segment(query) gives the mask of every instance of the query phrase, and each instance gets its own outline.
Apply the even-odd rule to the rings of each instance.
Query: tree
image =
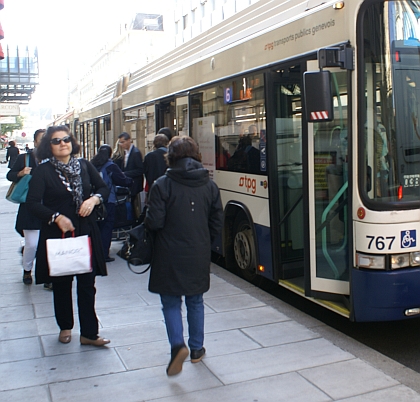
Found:
[[[16,116],[16,123],[12,124],[1,124],[1,134],[11,133],[15,130],[20,130],[23,128],[24,122],[24,118],[21,116]]]

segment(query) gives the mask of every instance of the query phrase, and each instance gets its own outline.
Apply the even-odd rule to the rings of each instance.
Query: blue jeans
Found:
[[[184,344],[183,327],[181,309],[182,300],[180,296],[165,295],[161,294],[162,309],[165,321],[169,342],[172,348],[179,346]],[[189,334],[188,345],[191,350],[199,350],[203,347],[204,335],[204,313],[203,294],[196,294],[198,295],[185,296],[185,302],[187,310],[187,318]]]

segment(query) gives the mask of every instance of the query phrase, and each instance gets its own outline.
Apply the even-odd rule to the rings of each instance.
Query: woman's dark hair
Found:
[[[39,129],[35,131],[34,136],[34,142],[36,141],[38,136],[41,134],[45,133],[47,131],[44,129]]]
[[[172,131],[168,127],[165,127],[161,128],[158,132],[158,134],[162,134],[166,135],[167,139],[168,137],[169,142],[173,137]]]
[[[15,141],[9,141],[9,146],[11,147],[15,147],[16,144]]]
[[[154,139],[153,141],[153,145],[155,149],[157,149],[163,147],[167,147],[169,143],[169,141],[166,135],[162,134],[157,134]]]
[[[80,145],[78,143],[76,139],[70,131],[68,127],[64,125],[58,126],[52,126],[48,128],[45,134],[41,140],[39,147],[37,149],[37,159],[41,160],[53,157],[52,150],[52,146],[50,142],[53,134],[57,132],[62,131],[68,134],[71,138],[72,150],[71,155],[75,155],[79,153],[80,149]]]
[[[178,160],[189,157],[198,161],[201,162],[201,156],[199,153],[198,145],[196,143],[191,137],[185,136],[176,136],[172,138],[169,144],[168,152],[166,156],[169,167],[173,167]]]
[[[97,168],[99,168],[103,166],[110,158],[112,154],[112,149],[110,145],[106,144],[105,144],[101,146],[100,146],[96,155],[91,159],[91,163]]]

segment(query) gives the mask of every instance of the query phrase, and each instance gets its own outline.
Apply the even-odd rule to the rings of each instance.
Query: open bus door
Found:
[[[276,262],[275,277],[281,285],[306,296],[344,315],[349,316],[349,251],[351,247],[351,228],[349,216],[347,134],[349,126],[349,74],[346,69],[334,68],[313,77],[312,99],[314,106],[319,106],[322,98],[329,98],[328,118],[313,123],[302,114],[309,99],[305,92],[307,85],[305,74],[309,71],[319,72],[318,61],[303,60],[290,65],[279,66],[266,74],[267,100],[267,131],[276,135],[267,136],[269,157],[275,163],[270,163],[270,205],[273,257]]]
[[[269,164],[270,190],[270,213],[272,240],[273,259],[276,263],[274,275],[276,280],[287,281],[303,290],[304,234],[303,205],[302,167],[302,73],[305,64],[298,62],[292,65],[278,66],[266,74],[267,101],[267,116],[271,116],[267,123],[267,132],[274,135],[267,135],[269,160],[275,162]]]
[[[307,136],[305,157],[308,161],[304,164],[306,171],[307,206],[309,230],[306,234],[305,244],[309,244],[308,251],[305,255],[305,296],[313,297],[321,303],[345,316],[349,316],[350,272],[351,226],[348,189],[349,181],[348,135],[350,123],[350,74],[346,69],[334,68],[319,72],[318,61],[310,61],[304,82],[306,100],[305,105],[308,109],[315,105],[315,111],[306,110],[307,121]],[[322,93],[324,88],[330,94]],[[329,77],[323,85],[324,77]],[[318,72],[310,77],[312,71]],[[323,100],[328,101],[321,107]],[[322,88],[313,88],[319,84]],[[330,99],[323,99],[324,95]]]

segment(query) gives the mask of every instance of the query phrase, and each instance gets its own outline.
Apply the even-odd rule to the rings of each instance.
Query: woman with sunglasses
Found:
[[[54,126],[48,128],[37,150],[37,157],[49,160],[38,166],[32,177],[27,198],[28,209],[42,222],[36,260],[35,273],[36,283],[52,282],[55,315],[60,331],[58,340],[63,343],[69,343],[74,322],[72,298],[72,286],[73,276],[50,277],[47,259],[46,240],[52,238],[61,238],[63,234],[74,231],[75,236],[89,235],[91,239],[92,253],[92,273],[77,275],[77,297],[80,328],[80,344],[85,345],[103,346],[111,341],[98,336],[98,321],[95,310],[95,275],[107,275],[104,253],[102,249],[101,236],[92,210],[110,195],[108,188],[93,165],[89,161],[75,158],[81,148],[66,126]]]

